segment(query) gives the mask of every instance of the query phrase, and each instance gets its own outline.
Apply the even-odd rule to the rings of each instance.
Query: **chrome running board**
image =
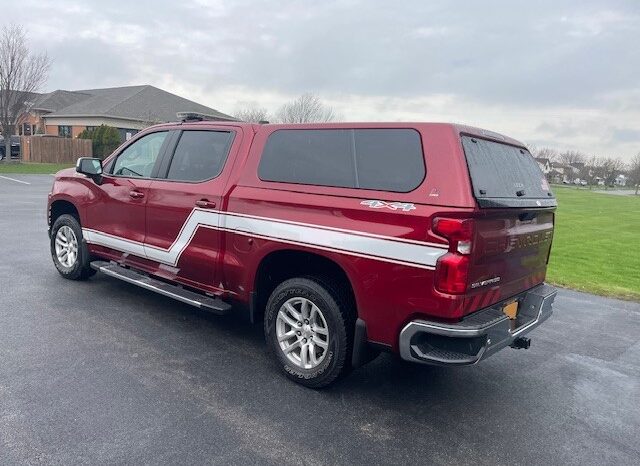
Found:
[[[92,268],[107,275],[138,286],[140,287],[177,300],[216,314],[225,314],[231,309],[231,305],[218,298],[208,296],[156,279],[137,271],[119,265],[113,262],[101,261],[94,261],[89,264]]]

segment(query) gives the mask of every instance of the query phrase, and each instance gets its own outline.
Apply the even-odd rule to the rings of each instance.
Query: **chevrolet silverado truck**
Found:
[[[446,366],[473,365],[505,347],[528,348],[530,340],[524,336],[550,317],[556,290],[544,282],[553,236],[556,200],[536,162],[522,143],[494,132],[445,123],[391,123],[257,124],[209,121],[191,116],[180,122],[156,125],[137,134],[104,160],[80,157],[75,168],[57,173],[47,204],[51,254],[57,271],[68,280],[86,279],[99,272],[216,314],[241,313],[252,322],[263,322],[266,345],[286,376],[308,387],[324,387],[383,351],[393,352],[406,361]]]

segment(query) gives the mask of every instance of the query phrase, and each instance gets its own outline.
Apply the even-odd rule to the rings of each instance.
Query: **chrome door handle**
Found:
[[[132,190],[129,194],[131,198],[136,199],[140,199],[144,197],[144,193],[138,191]]]
[[[216,203],[214,201],[210,201],[206,199],[202,199],[197,201],[196,200],[195,204],[197,207],[206,208],[214,208],[216,207]]]

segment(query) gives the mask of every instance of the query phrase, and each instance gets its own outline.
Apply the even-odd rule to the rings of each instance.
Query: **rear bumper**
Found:
[[[516,338],[523,336],[544,322],[552,313],[552,304],[557,293],[556,289],[546,284],[541,284],[515,297],[519,303],[517,319],[511,321],[502,311],[502,303],[476,312],[456,323],[445,323],[422,320],[411,321],[401,331],[399,341],[400,357],[409,361],[439,365],[471,365],[512,344]]]

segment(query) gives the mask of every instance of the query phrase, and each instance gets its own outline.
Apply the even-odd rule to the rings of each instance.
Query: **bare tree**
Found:
[[[239,109],[234,112],[234,116],[241,121],[253,123],[258,123],[264,121],[269,121],[269,116],[267,108],[262,108],[255,106],[248,106]]]
[[[601,175],[603,159],[596,156],[589,156],[583,169],[580,177],[588,182],[589,189],[591,189],[595,182],[595,178]]]
[[[539,158],[545,158],[552,162],[558,160],[558,151],[549,147],[537,147],[536,145],[530,144],[528,147],[530,152],[534,157]]]
[[[277,122],[286,123],[330,122],[336,120],[336,114],[332,107],[326,105],[316,96],[312,94],[304,94],[296,99],[283,105],[278,111],[276,115]]]
[[[0,34],[0,124],[5,140],[5,162],[10,162],[10,137],[15,131],[15,127],[21,115],[26,111],[28,102],[36,91],[45,83],[50,65],[50,61],[46,54],[32,54],[28,47],[26,34],[23,28],[17,25],[4,25]]]
[[[635,186],[635,195],[638,195],[639,190],[640,186],[640,153],[637,153],[632,159],[629,165],[629,178],[633,186]]]
[[[559,154],[559,158],[561,162],[568,165],[576,163],[584,163],[586,160],[586,155],[578,151],[569,150]]]
[[[624,168],[624,163],[620,159],[616,158],[607,158],[602,161],[602,172],[605,183],[605,189],[610,186],[614,184],[616,178]]]

